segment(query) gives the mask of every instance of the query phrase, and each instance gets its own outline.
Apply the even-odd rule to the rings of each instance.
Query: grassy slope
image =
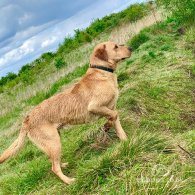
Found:
[[[178,144],[192,153],[195,149],[194,143],[195,139],[195,126],[194,122],[195,116],[195,94],[194,90],[195,82],[195,73],[193,69],[195,62],[193,54],[190,49],[185,49],[189,44],[187,35],[183,36],[178,36],[174,22],[154,26],[144,32],[149,36],[149,40],[140,46],[133,54],[132,58],[120,64],[118,70],[120,93],[118,104],[122,124],[129,136],[129,140],[124,143],[118,141],[113,130],[106,134],[102,133],[98,128],[104,123],[104,119],[95,123],[71,127],[67,130],[61,131],[61,135],[63,146],[62,159],[69,162],[69,166],[63,172],[70,176],[76,176],[77,180],[75,184],[67,187],[50,172],[50,164],[45,155],[29,142],[17,157],[0,166],[0,194],[106,194],[191,194],[195,191],[193,174],[194,170],[194,163],[187,153],[182,150],[177,146]],[[15,139],[17,132],[14,131],[8,139],[1,138],[0,146],[1,151]],[[33,105],[40,101],[42,97],[39,97],[28,104]],[[9,115],[11,119],[14,112]],[[1,123],[6,127],[7,123]],[[81,75],[77,75],[72,77],[75,78]]]
[[[61,90],[62,86],[70,82],[75,78],[76,78],[82,75],[79,73],[84,73],[86,69],[82,67],[88,62],[89,56],[92,50],[97,43],[102,42],[108,40],[112,40],[121,44],[123,44],[134,34],[140,31],[143,27],[148,26],[154,23],[156,19],[153,15],[149,15],[134,23],[126,23],[121,26],[117,26],[113,31],[105,32],[99,36],[90,43],[86,44],[81,47],[76,49],[69,53],[63,53],[63,57],[68,65],[60,70],[56,70],[54,66],[54,59],[52,59],[46,63],[48,65],[44,65],[39,72],[40,73],[33,76],[35,82],[30,85],[25,84],[21,82],[10,90],[6,90],[4,93],[0,93],[0,136],[12,136],[20,126],[22,118],[31,108],[45,98]],[[157,13],[157,18],[160,19],[160,15]]]
[[[59,81],[59,80],[64,78],[67,73],[73,72],[76,67],[81,66],[89,62],[89,56],[92,50],[97,43],[102,42],[108,40],[112,40],[117,42],[123,45],[132,35],[136,33],[145,26],[148,26],[154,23],[155,19],[153,15],[149,15],[140,20],[135,23],[130,24],[129,22],[124,23],[122,26],[114,28],[106,30],[101,35],[96,37],[93,41],[75,49],[69,53],[63,52],[58,55],[56,54],[59,58],[59,55],[64,59],[67,64],[67,66],[57,70],[55,66],[54,67],[55,61],[55,57],[47,61],[38,59],[31,63],[36,63],[35,68],[36,72],[30,75],[30,83],[25,83],[24,81],[20,81],[18,84],[13,87],[8,87],[11,85],[4,85],[5,89],[3,93],[0,92],[0,117],[9,118],[5,115],[10,115],[11,112],[14,113],[15,118],[18,118],[20,111],[27,107],[26,106],[25,101],[37,95],[41,91],[42,93],[46,93],[54,83]],[[25,75],[28,81],[29,73]],[[159,19],[159,15],[157,12],[157,19]],[[0,120],[0,130],[1,128],[1,118]],[[36,61],[41,61],[40,64]],[[10,123],[7,120],[6,124]],[[121,20],[119,23],[123,23]],[[10,124],[13,122],[12,120]]]

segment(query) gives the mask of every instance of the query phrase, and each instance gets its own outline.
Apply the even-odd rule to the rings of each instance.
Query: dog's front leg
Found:
[[[127,136],[121,125],[119,118],[119,116],[116,117],[118,118],[114,121],[112,121],[108,120],[104,125],[104,127],[103,127],[105,132],[108,132],[110,128],[114,127],[116,131],[118,137],[122,140],[127,140]]]
[[[122,140],[127,140],[127,136],[121,125],[119,118],[119,116],[117,116],[117,118],[114,122],[114,127],[116,131],[118,137]]]
[[[109,121],[113,122],[117,119],[117,115],[118,115],[117,111],[113,110],[110,109],[105,106],[102,106],[94,104],[90,104],[88,107],[88,111],[92,113],[97,115],[106,117]]]
[[[98,115],[106,117],[108,120],[108,121],[105,125],[109,128],[111,128],[113,126],[116,130],[117,136],[122,140],[126,140],[127,138],[127,136],[122,127],[120,123],[119,117],[118,116],[118,112],[116,110],[112,110],[108,108],[105,106],[101,106],[93,104],[91,104],[90,106],[89,104],[88,111]]]

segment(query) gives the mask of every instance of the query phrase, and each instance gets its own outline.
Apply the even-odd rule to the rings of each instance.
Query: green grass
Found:
[[[28,105],[36,105],[46,99],[50,97],[60,90],[62,86],[69,83],[75,79],[83,75],[86,71],[89,66],[88,64],[83,65],[85,66],[74,68],[76,69],[72,72],[71,72],[64,77],[60,79],[51,86],[49,90],[45,93],[44,92],[40,92],[31,98],[26,101]]]
[[[121,118],[121,122],[123,127],[127,133],[129,138],[127,142],[120,142],[117,137],[113,129],[109,133],[104,133],[98,128],[104,124],[105,118],[91,124],[72,126],[67,129],[61,130],[62,154],[62,161],[69,162],[69,166],[63,170],[65,174],[72,177],[76,177],[76,181],[73,185],[67,186],[62,183],[50,170],[50,163],[46,156],[28,140],[24,149],[15,157],[0,166],[0,194],[76,194],[108,194],[112,195],[135,194],[162,194],[166,195],[179,194],[193,194],[195,190],[195,179],[194,175],[195,171],[193,158],[186,152],[179,147],[180,146],[193,155],[195,151],[195,111],[194,88],[195,84],[194,67],[194,57],[191,39],[191,34],[180,36],[176,33],[179,27],[175,21],[169,19],[168,21],[156,24],[144,30],[149,38],[146,42],[142,42],[133,53],[131,58],[120,64],[117,71],[120,91],[120,94],[117,106]],[[78,68],[53,84],[46,93],[40,93],[25,102],[24,107],[34,105],[60,91],[63,86],[68,84],[80,77],[86,72],[87,64],[85,66]],[[0,153],[15,139],[16,134],[0,138]],[[0,123],[6,130],[14,113],[9,113],[6,118],[0,118]]]
[[[87,64],[83,65],[85,66],[75,68],[74,70],[60,79],[52,85],[48,91],[44,92],[39,92],[34,96],[28,99],[23,102],[22,103],[23,106],[21,106],[21,105],[14,108],[12,112],[8,112],[8,113],[0,117],[0,130],[6,129],[6,128],[10,127],[15,119],[18,118],[23,110],[23,107],[27,106],[31,106],[36,105],[46,99],[50,97],[61,90],[61,89],[65,84],[69,84],[71,82],[75,79],[83,75],[86,71],[89,65]]]
[[[5,129],[11,125],[12,120],[18,117],[18,112],[19,114],[22,110],[20,108],[16,108],[13,112],[9,112],[9,113],[1,117],[0,118],[0,127],[1,131],[3,129]]]

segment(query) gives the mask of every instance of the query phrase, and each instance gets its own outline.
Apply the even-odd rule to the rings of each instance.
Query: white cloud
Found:
[[[22,54],[20,55],[25,55],[29,54],[29,53],[34,51],[34,40],[32,39],[25,41],[23,45],[19,48],[18,53]]]
[[[0,67],[4,66],[6,64],[12,64],[12,63],[17,61],[21,59],[28,54],[33,52],[35,49],[35,44],[36,46],[34,39],[35,38],[32,38],[26,41],[18,48],[12,50],[8,52],[1,58],[0,59]]]
[[[57,39],[57,37],[53,36],[49,39],[47,39],[42,42],[41,47],[43,48],[48,46],[55,42]]]

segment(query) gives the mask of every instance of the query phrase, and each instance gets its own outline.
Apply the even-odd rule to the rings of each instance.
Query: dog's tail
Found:
[[[8,149],[6,149],[0,157],[0,163],[2,163],[7,160],[7,159],[11,157],[15,154],[21,149],[24,144],[25,138],[27,134],[27,131],[23,128],[22,128],[17,139],[14,141]]]

